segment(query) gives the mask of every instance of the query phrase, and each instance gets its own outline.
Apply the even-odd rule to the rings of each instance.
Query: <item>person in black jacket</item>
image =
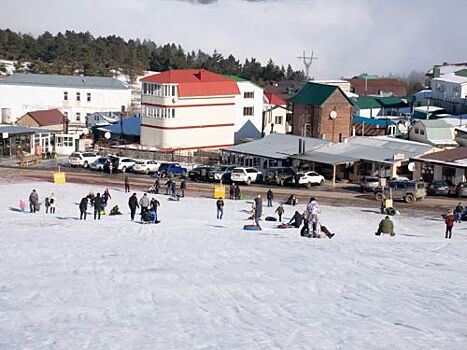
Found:
[[[217,211],[217,219],[222,219],[223,215],[224,202],[222,198],[220,196],[216,203]]]
[[[156,214],[158,210],[158,207],[160,207],[160,203],[157,199],[153,198],[152,197],[150,204],[150,210],[153,210]]]
[[[186,181],[187,180],[183,179],[180,184],[181,196],[184,197],[185,191],[187,187],[186,182]]]
[[[136,195],[136,193],[133,193],[129,200],[128,204],[130,208],[131,221],[133,221],[135,217],[136,209],[139,208],[138,199]]]
[[[301,214],[297,211],[295,211],[295,213],[291,220],[290,220],[288,224],[289,224],[295,227],[295,228],[299,228],[302,224],[303,220],[303,215]]]
[[[98,219],[99,221],[101,217],[101,210],[103,210],[103,199],[100,194],[98,192],[94,200],[94,219],[95,221],[97,217]]]
[[[80,204],[79,203],[80,215],[80,220],[86,220],[87,212],[88,201],[88,197],[87,196],[82,198]]]
[[[267,205],[268,207],[272,207],[273,205],[273,200],[274,196],[272,191],[270,188],[267,192]]]
[[[159,178],[156,178],[154,186],[155,190],[155,193],[158,194],[159,194],[160,187],[160,183]]]
[[[128,175],[126,175],[124,181],[124,183],[125,193],[129,193],[130,191],[130,183]]]

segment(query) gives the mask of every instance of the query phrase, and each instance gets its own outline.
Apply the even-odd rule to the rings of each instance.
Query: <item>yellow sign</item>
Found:
[[[54,172],[53,175],[53,179],[55,184],[64,184],[66,183],[66,179],[65,172]]]
[[[392,208],[393,206],[393,200],[391,199],[386,199],[385,202],[385,207],[388,208]]]
[[[214,198],[218,199],[220,198],[225,199],[225,186],[220,185],[218,186],[214,186]]]

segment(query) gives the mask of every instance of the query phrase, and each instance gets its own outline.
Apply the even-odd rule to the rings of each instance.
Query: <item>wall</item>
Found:
[[[290,128],[286,120],[287,114],[286,106],[279,106],[267,105],[269,110],[265,111],[264,120],[264,136],[269,135],[271,131],[271,124],[274,124],[274,129],[273,129],[275,133],[280,133],[284,134],[288,133]],[[276,124],[276,117],[282,117],[282,124]]]
[[[85,116],[89,113],[109,111],[120,112],[123,105],[127,109],[131,102],[131,90],[107,89],[82,89],[62,87],[52,87],[13,85],[4,85],[0,84],[0,109],[8,109],[11,114],[11,119],[3,122],[13,123],[22,116],[31,111],[57,108],[67,115],[71,123],[76,123],[85,126]],[[80,92],[81,98],[80,102],[76,101],[76,92]],[[64,92],[68,91],[68,101],[64,101]],[[87,102],[87,92],[91,93],[91,102]],[[76,118],[76,113],[81,113],[79,122]]]
[[[236,96],[235,101],[236,108],[235,129],[235,143],[237,143],[243,138],[261,138],[263,105],[263,89],[248,81],[243,82],[236,82],[240,91],[240,95]],[[244,116],[244,107],[253,107],[254,114],[250,116]],[[254,92],[254,98],[244,98],[244,92]]]
[[[143,115],[141,121],[141,145],[161,148],[190,149],[227,146],[234,144],[234,128],[236,115],[235,96],[189,98],[167,98],[142,95]],[[170,118],[147,117],[146,107],[156,107],[162,105],[175,111],[174,118],[170,112]]]
[[[421,123],[420,122],[416,122],[412,127],[409,132],[409,140],[413,141],[422,142],[420,143],[431,144],[428,142],[426,130],[425,126]],[[418,135],[416,132],[417,128],[419,131]],[[420,132],[422,132],[425,134],[420,134]]]

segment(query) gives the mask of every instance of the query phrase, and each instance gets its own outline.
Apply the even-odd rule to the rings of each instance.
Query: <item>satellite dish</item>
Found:
[[[337,112],[335,111],[331,111],[329,115],[329,117],[331,120],[335,120],[337,116]]]
[[[104,136],[107,140],[110,139],[111,135],[111,133],[109,132],[105,132]]]
[[[415,164],[414,162],[410,162],[408,165],[408,169],[411,173],[412,172],[415,170]]]

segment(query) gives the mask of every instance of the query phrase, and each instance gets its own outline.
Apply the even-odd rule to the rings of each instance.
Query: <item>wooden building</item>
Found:
[[[34,111],[29,112],[21,117],[17,121],[17,125],[20,126],[39,128],[45,128],[62,132],[66,132],[67,126],[67,119],[64,114],[57,109],[52,109],[48,110],[44,110]]]
[[[351,136],[352,116],[352,102],[338,86],[334,86],[308,82],[298,93],[289,100],[292,104],[293,117],[292,118],[292,134],[297,136],[319,138],[335,142],[340,142]]]

